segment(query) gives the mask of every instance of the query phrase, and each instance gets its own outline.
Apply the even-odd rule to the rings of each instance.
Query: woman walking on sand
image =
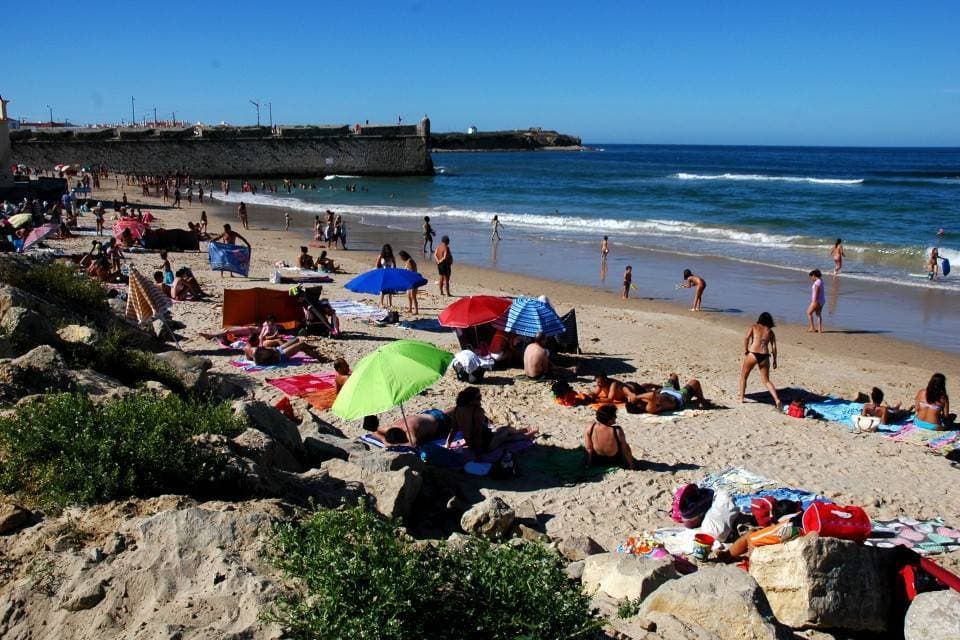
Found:
[[[825,288],[822,279],[822,274],[819,269],[815,269],[808,274],[812,282],[811,291],[811,300],[807,310],[807,314],[809,321],[809,327],[808,332],[814,332],[823,333],[822,309],[825,303]],[[814,317],[817,316],[817,325],[815,328]]]
[[[834,274],[838,275],[842,268],[845,255],[841,238],[837,238],[836,242],[831,251],[831,256],[835,264]]]
[[[772,360],[772,368],[777,369],[777,348],[775,335],[772,329],[775,325],[771,315],[767,312],[763,312],[755,323],[748,329],[744,341],[744,347],[745,359],[742,366],[739,388],[739,396],[741,404],[744,400],[746,385],[750,374],[754,367],[758,368],[761,380],[771,394],[778,411],[782,406],[776,388],[770,380],[769,375]]]

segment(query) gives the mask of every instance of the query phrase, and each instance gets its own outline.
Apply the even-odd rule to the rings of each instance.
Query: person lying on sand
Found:
[[[880,418],[881,424],[886,425],[898,422],[905,418],[911,413],[912,409],[906,410],[902,409],[900,403],[893,406],[887,405],[884,401],[884,392],[877,387],[873,387],[869,397],[870,402],[865,402],[860,415]]]
[[[777,500],[773,509],[773,518],[775,522],[768,526],[750,531],[741,536],[724,550],[717,553],[717,559],[722,562],[728,562],[735,561],[749,554],[755,547],[784,543],[803,534],[802,525],[802,518],[803,512],[800,503],[788,500]]]
[[[244,355],[256,364],[262,366],[281,364],[286,362],[295,355],[302,352],[318,360],[323,360],[322,356],[316,349],[299,338],[295,338],[274,348],[268,348],[260,345],[259,336],[255,334],[251,334],[248,339],[248,344],[244,349]]]
[[[437,409],[431,409],[421,413],[407,416],[388,425],[379,425],[379,420],[365,420],[363,425],[366,430],[372,431],[371,436],[388,445],[405,445],[415,447],[420,444],[448,436],[453,422],[452,414],[456,409],[452,407],[444,411]]]
[[[682,410],[696,401],[697,407],[703,409],[710,405],[709,401],[703,396],[703,392],[700,382],[692,377],[681,389],[678,376],[674,372],[660,389],[646,392],[638,395],[634,400],[628,401],[627,408],[629,412],[657,414]]]
[[[596,402],[624,403],[637,401],[640,395],[661,389],[662,385],[651,383],[639,383],[631,381],[620,382],[601,373],[595,376],[596,385],[593,395]]]
[[[524,374],[531,378],[537,380],[547,377],[564,376],[571,376],[576,374],[576,369],[559,367],[553,364],[550,359],[550,352],[545,347],[546,339],[543,333],[538,333],[524,351]]]
[[[520,430],[509,427],[491,428],[482,406],[481,390],[477,387],[469,385],[458,394],[452,415],[453,423],[447,436],[446,447],[450,447],[457,432],[462,433],[467,446],[478,460],[484,454],[510,441],[522,439],[532,439],[538,435],[538,430],[534,429]]]
[[[218,332],[198,332],[201,337],[212,340],[226,342],[234,342],[236,337],[245,337],[259,332],[261,328],[253,325],[247,326],[238,326],[230,327]]]
[[[584,431],[584,444],[586,451],[586,467],[599,466],[603,467],[620,466],[631,470],[635,468],[632,452],[627,442],[622,428],[616,424],[617,411],[613,405],[604,405],[596,411],[595,419]]]

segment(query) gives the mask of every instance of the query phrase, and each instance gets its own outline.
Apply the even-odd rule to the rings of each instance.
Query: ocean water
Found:
[[[451,235],[456,260],[618,291],[624,265],[633,264],[638,296],[689,305],[689,292],[675,289],[685,267],[709,280],[704,305],[714,312],[751,314],[768,309],[779,319],[802,323],[809,294],[808,271],[815,268],[832,274],[831,247],[842,237],[847,257],[841,278],[827,277],[827,326],[854,332],[886,333],[950,351],[960,351],[960,271],[933,283],[924,276],[931,246],[960,268],[960,149],[904,149],[594,145],[591,152],[435,153],[436,176],[412,178],[360,178],[342,175],[309,181],[313,189],[293,189],[291,193],[248,193],[212,194],[221,200],[282,208],[310,219],[330,208],[352,221],[416,231],[428,214],[438,235]],[[607,234],[613,248],[607,268],[600,268],[599,242]],[[490,243],[490,220],[496,214],[504,225],[502,243]]]
[[[617,245],[674,252],[694,258],[701,255],[804,270],[833,265],[824,259],[836,238],[843,238],[847,259],[845,275],[910,286],[960,289],[960,278],[931,283],[922,278],[930,248],[938,245],[940,254],[960,266],[960,149],[899,149],[598,145],[590,152],[458,153],[435,154],[438,175],[432,178],[379,179],[343,177],[314,181],[316,191],[295,189],[292,194],[230,194],[229,199],[279,206],[312,214],[333,207],[396,226],[418,228],[423,215],[430,215],[439,230],[447,223],[486,230],[496,214],[511,233],[562,241],[596,243],[605,234]],[[347,183],[363,186],[369,191],[346,192]]]

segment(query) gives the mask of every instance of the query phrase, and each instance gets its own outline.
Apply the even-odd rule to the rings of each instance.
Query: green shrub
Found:
[[[189,438],[201,432],[232,436],[242,431],[242,426],[233,416],[227,404],[214,405],[185,401],[175,396],[163,398],[147,394],[132,395],[96,406],[85,395],[57,394],[37,403],[18,408],[14,416],[0,419],[0,486],[4,491],[18,493],[29,501],[42,505],[90,504],[135,496],[147,496],[165,493],[188,493],[200,486],[201,479],[215,474],[219,461],[195,447]]]
[[[11,262],[0,264],[0,281],[4,282],[52,302],[66,307],[75,313],[83,315],[105,312],[108,308],[106,304],[107,292],[100,284],[90,278],[79,276],[73,267],[57,263],[45,263],[37,261],[28,267]]]
[[[273,563],[290,582],[290,589],[276,602],[268,618],[282,624],[292,638],[367,639],[387,640],[412,638],[461,639],[583,638],[599,628],[589,609],[589,601],[565,575],[561,559],[541,545],[499,546],[472,539],[464,549],[415,545],[401,537],[395,522],[382,519],[360,505],[352,508],[320,511],[301,523],[278,524],[268,552]]]
[[[156,381],[181,394],[186,392],[179,377],[172,367],[159,359],[151,352],[135,348],[129,337],[120,330],[113,329],[99,340],[93,349],[83,346],[76,347],[66,356],[71,368],[91,368],[116,379],[129,386],[135,386],[150,380]]]

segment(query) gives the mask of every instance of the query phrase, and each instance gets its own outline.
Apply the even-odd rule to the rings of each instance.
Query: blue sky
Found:
[[[130,118],[130,95],[135,96],[139,118],[154,111],[202,122],[253,123],[256,114],[248,99],[272,102],[276,123],[395,122],[398,115],[410,122],[429,112],[435,131],[462,130],[473,124],[485,130],[541,126],[579,135],[589,142],[749,144],[960,146],[960,2],[660,2],[407,2],[173,2],[14,2],[5,4],[0,89],[15,117],[46,119],[48,103],[58,120],[66,116],[76,123],[113,122]]]

